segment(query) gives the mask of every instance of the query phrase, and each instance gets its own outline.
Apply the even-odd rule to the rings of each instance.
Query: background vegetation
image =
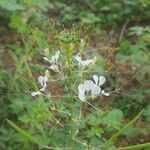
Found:
[[[61,149],[66,148],[75,150],[78,149],[88,149],[93,150],[100,149],[104,150],[127,149],[140,149],[149,150],[150,130],[150,107],[149,103],[150,93],[149,87],[150,69],[150,2],[149,0],[71,0],[54,1],[42,0],[0,0],[0,117],[0,149],[19,150],[21,147],[23,150],[34,149]],[[85,103],[81,102],[77,96],[77,85],[87,79],[91,79],[93,74],[103,75],[107,78],[107,82],[104,86],[106,90],[111,92],[109,97],[102,96],[89,100]],[[61,50],[63,47],[66,51],[61,57],[62,66],[64,73],[63,77],[53,71],[48,69],[48,64],[43,60],[43,56],[52,57],[56,51]],[[97,57],[96,63],[83,72],[76,66],[72,66],[73,58],[71,56],[80,52],[83,58],[92,58]],[[37,76],[45,74],[48,76],[49,80],[47,89],[48,95],[42,96],[32,97],[31,92],[37,89],[39,85],[37,81]],[[130,148],[129,145],[137,145]],[[49,48],[48,52],[43,50]],[[69,62],[72,64],[68,68]],[[81,42],[83,38],[85,43]],[[64,88],[68,87],[68,91]],[[82,114],[80,119],[80,112]]]

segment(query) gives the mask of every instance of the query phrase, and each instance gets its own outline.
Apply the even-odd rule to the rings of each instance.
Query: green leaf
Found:
[[[23,0],[23,2],[29,5],[33,5],[37,6],[43,10],[43,11],[47,11],[48,6],[49,7],[53,7],[53,5],[48,2],[50,1],[46,0]]]
[[[0,0],[0,7],[1,7],[10,11],[22,10],[23,8],[23,6],[17,3],[16,0]]]
[[[131,121],[122,128],[108,140],[106,141],[106,145],[111,142],[118,138],[118,136],[120,136],[124,131],[135,123],[140,117],[144,111],[144,109],[141,111],[140,111],[138,115],[134,117]]]
[[[125,135],[130,138],[133,138],[139,135],[140,134],[139,130],[133,127],[129,127],[128,129],[124,131],[124,135]]]
[[[102,123],[106,125],[110,128],[116,128],[116,130],[119,126],[123,117],[123,114],[121,110],[117,109],[114,109],[107,114],[107,115],[102,118]]]
[[[12,29],[16,29],[18,33],[24,34],[28,34],[29,32],[29,28],[28,30],[27,24],[26,26],[24,22],[23,24],[22,16],[19,14],[15,14],[11,15],[11,21],[9,25]]]

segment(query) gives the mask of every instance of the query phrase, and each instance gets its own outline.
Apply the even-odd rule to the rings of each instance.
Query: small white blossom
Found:
[[[92,98],[93,98],[99,95],[100,94],[107,96],[109,96],[109,93],[105,93],[105,92],[103,89],[102,91],[100,86],[104,84],[106,80],[107,79],[103,76],[99,76],[99,78],[97,75],[93,75],[94,82],[91,80],[87,80],[83,83],[85,84],[80,84],[78,87],[78,96],[80,100],[85,101],[89,93],[90,93]]]
[[[42,87],[39,91],[32,92],[31,95],[32,96],[41,95],[42,93],[40,92],[44,92],[47,86],[47,82],[48,80],[47,76],[39,76],[38,79],[38,81]]]
[[[51,57],[51,59],[46,58],[48,57],[43,57],[44,60],[48,61],[51,65],[50,64],[50,69],[51,69],[55,71],[59,70],[58,69],[58,60],[60,56],[60,51],[57,51],[54,56]]]
[[[32,96],[34,97],[35,96],[43,94],[39,91],[36,92],[32,92],[31,95]]]
[[[51,70],[57,71],[58,69],[58,65],[54,64],[53,63],[50,67],[50,69],[53,69]]]
[[[51,62],[54,63],[58,63],[58,60],[60,55],[60,51],[57,51],[53,57],[52,55]]]
[[[46,86],[47,88],[47,83],[46,83],[48,80],[47,76],[40,76],[38,77],[38,81],[41,85],[43,87],[39,90],[41,91],[45,91]]]
[[[86,67],[87,66],[94,62],[94,60],[93,59],[83,60],[82,60],[80,56],[76,55],[75,57],[74,55],[75,60],[77,60],[80,67],[81,66]]]

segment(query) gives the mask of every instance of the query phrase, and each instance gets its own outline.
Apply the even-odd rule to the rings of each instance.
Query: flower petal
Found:
[[[103,85],[105,83],[106,79],[104,76],[100,76],[99,79],[99,86]]]
[[[99,86],[95,85],[94,85],[91,91],[91,96],[94,97],[98,95],[101,91],[101,88]]]
[[[74,55],[74,60],[75,58],[78,62],[79,63],[81,64],[82,60],[80,56],[76,55],[75,57]]]
[[[94,79],[96,85],[98,85],[98,80],[99,80],[97,75],[93,75],[93,79]]]
[[[86,91],[90,91],[93,87],[94,85],[93,81],[89,80],[86,80],[84,83],[84,88]]]
[[[50,70],[51,69],[55,71],[59,70],[58,69],[58,65],[53,64],[50,66]]]
[[[57,51],[54,56],[52,56],[51,60],[53,63],[57,63],[60,55],[60,51]]]
[[[31,96],[33,96],[33,97],[37,95],[41,95],[42,93],[39,91],[35,92],[33,92],[32,91]]]
[[[109,96],[109,93],[105,93],[105,91],[103,89],[101,92],[102,95]]]
[[[81,62],[82,66],[85,67],[92,63],[94,60],[90,59],[89,60],[85,60]]]
[[[81,101],[85,101],[86,97],[85,98],[85,93],[79,93],[79,95],[78,96]]]
[[[49,62],[50,64],[51,62],[47,57],[43,57],[43,59]]]
[[[47,86],[46,81],[43,85],[43,87],[38,91],[45,91],[45,90]]]
[[[48,80],[47,76],[45,75],[44,77],[44,81],[47,82]]]
[[[79,84],[78,88],[78,92],[81,93],[85,93],[85,89],[84,84]]]
[[[43,76],[40,76],[38,77],[38,81],[43,87],[44,83],[44,77]]]

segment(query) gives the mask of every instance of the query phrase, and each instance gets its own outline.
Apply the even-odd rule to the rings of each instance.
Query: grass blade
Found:
[[[142,114],[144,110],[143,108],[142,112],[141,110],[138,115],[134,117],[131,121],[122,128],[115,134],[107,141],[106,142],[105,144],[107,144],[111,142],[112,141],[113,141],[119,136],[129,127],[133,125],[139,118]]]
[[[11,127],[13,128],[21,135],[26,139],[29,141],[33,142],[31,143],[37,143],[35,144],[41,145],[37,140],[26,132],[24,131],[16,125],[11,121],[7,119],[6,120]]]
[[[149,147],[150,147],[150,143],[143,143],[145,144],[140,144],[132,146],[124,147],[119,148],[116,150],[135,150],[144,148]]]
[[[44,149],[58,150],[66,150],[71,148],[58,148],[46,146],[41,143],[29,134],[28,133],[24,131],[11,121],[7,119],[6,118],[7,123],[13,128],[23,137],[29,141],[40,146],[46,148]]]

